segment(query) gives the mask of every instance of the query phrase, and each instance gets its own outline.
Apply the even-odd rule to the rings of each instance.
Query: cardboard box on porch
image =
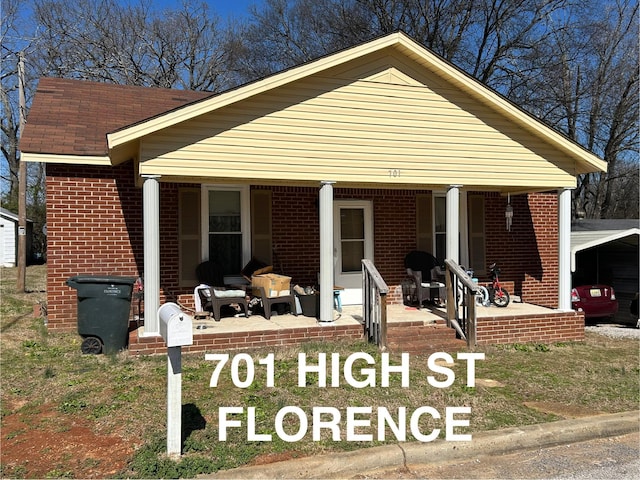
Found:
[[[253,295],[261,296],[261,293],[258,287],[263,287],[265,294],[268,298],[273,298],[286,295],[290,295],[290,285],[291,277],[270,273],[250,277],[252,278]]]

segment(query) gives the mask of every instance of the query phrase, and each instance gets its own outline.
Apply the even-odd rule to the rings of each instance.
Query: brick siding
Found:
[[[135,187],[132,168],[122,167],[85,167],[50,164],[47,168],[47,272],[48,328],[55,330],[76,330],[76,291],[65,284],[67,278],[80,274],[130,276],[137,277],[142,270],[142,192]]]
[[[477,320],[476,345],[527,343],[550,343],[584,341],[584,315],[576,312],[551,312],[544,315],[532,315],[497,317],[484,317]],[[278,346],[297,345],[313,341],[329,341],[333,339],[345,339],[360,340],[364,337],[361,325],[352,326],[313,326],[287,329],[275,331],[271,330],[246,332],[194,334],[194,345],[182,347],[184,353],[201,353],[219,350],[232,351]],[[129,337],[129,352],[134,355],[166,354],[167,350],[166,345],[161,337],[139,337],[137,330],[132,330]],[[453,344],[450,340],[444,340],[440,337],[454,335],[454,331],[441,326],[425,326],[420,322],[408,322],[400,328],[403,331],[410,328],[429,329],[439,334],[421,332],[415,334],[415,341],[420,341],[420,335],[427,335],[428,339],[437,344],[430,350],[435,351],[451,349]],[[407,351],[407,346],[398,339],[395,351]],[[396,323],[395,328],[401,330]]]
[[[292,282],[303,285],[316,284],[320,265],[319,250],[319,225],[318,188],[302,188],[274,187],[272,205],[273,231],[273,247],[277,258],[276,267],[280,264],[283,272],[292,277]],[[413,191],[362,189],[346,189],[334,188],[334,200],[354,199],[372,201],[374,216],[374,248],[375,264],[388,285],[400,284],[405,275],[403,263],[405,254],[415,248],[415,196],[417,192]],[[397,302],[402,298],[398,295]]]
[[[583,341],[585,337],[584,320],[584,315],[576,312],[552,312],[542,315],[513,316],[497,317],[485,317],[477,319],[476,334],[477,345],[524,343],[541,343],[546,344],[560,342]]]
[[[510,292],[520,296],[524,302],[552,308],[557,308],[558,284],[558,210],[557,193],[551,192],[511,196],[511,202],[514,212],[512,230],[507,232],[504,212],[507,204],[507,198],[495,193],[486,194],[485,207],[486,257],[487,263],[497,262],[501,270],[501,280],[513,281],[513,288]],[[488,281],[488,277],[480,280]]]
[[[143,254],[142,189],[135,185],[133,166],[129,164],[113,167],[100,167],[51,164],[47,166],[48,290],[48,327],[53,330],[76,330],[76,292],[65,284],[66,279],[77,274],[143,276]],[[486,193],[486,243],[487,261],[498,261],[502,269],[502,278],[511,290],[526,302],[555,307],[557,303],[557,196],[554,192],[511,197],[514,210],[513,231],[506,232],[504,217],[506,198],[494,193]],[[318,187],[272,187],[273,246],[277,257],[274,263],[296,283],[303,285],[316,283],[319,266]],[[404,255],[415,248],[415,198],[417,190],[349,189],[334,188],[335,199],[372,200],[374,214],[375,264],[390,288],[388,303],[400,303],[402,299],[400,284],[405,277]],[[161,301],[176,301],[189,308],[193,307],[193,287],[180,287],[178,280],[178,184],[160,183],[160,215]]]
[[[271,330],[244,332],[222,333],[211,333],[194,335],[194,341],[193,345],[182,347],[182,353],[198,353],[219,350],[239,350],[278,346],[297,345],[308,342],[329,341],[335,339],[346,339],[361,340],[363,336],[363,328],[359,325],[351,326],[317,326],[294,328],[275,331]],[[164,340],[160,337],[139,337],[136,331],[131,331],[129,338],[129,350],[132,355],[166,354],[167,348]]]

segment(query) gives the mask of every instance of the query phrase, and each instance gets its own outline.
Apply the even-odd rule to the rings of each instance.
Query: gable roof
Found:
[[[352,61],[388,48],[398,51],[427,70],[433,72],[451,85],[466,93],[480,103],[487,105],[498,113],[542,140],[549,143],[577,162],[575,174],[602,171],[606,171],[606,163],[591,152],[546,124],[449,62],[424,47],[402,32],[396,32],[365,43],[284,71],[227,92],[204,99],[111,132],[107,136],[110,150],[150,134],[283,86],[346,64]]]
[[[401,56],[453,88],[467,95],[469,99],[489,109],[531,137],[532,141],[546,145],[573,163],[568,173],[574,176],[583,173],[606,170],[606,162],[567,137],[551,128],[504,97],[402,33],[394,33],[287,70],[219,94],[115,85],[60,79],[42,79],[32,106],[20,145],[25,161],[110,165],[137,156],[141,139],[166,128],[180,125],[227,107],[274,91],[280,87],[287,88],[296,81],[329,74],[330,69],[343,69],[357,61],[386,52]]]
[[[120,85],[59,78],[41,78],[36,93],[20,143],[20,149],[23,154],[37,154],[57,157],[55,161],[61,161],[61,157],[71,156],[70,160],[77,161],[83,159],[88,163],[100,163],[109,164],[106,134],[117,129],[197,100],[211,96],[211,92],[202,92]],[[27,160],[34,159],[34,155],[27,155]]]

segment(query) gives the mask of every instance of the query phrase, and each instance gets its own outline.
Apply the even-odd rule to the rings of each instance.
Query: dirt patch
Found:
[[[71,476],[75,478],[101,478],[112,477],[125,468],[134,451],[134,446],[116,434],[107,436],[93,431],[91,421],[68,417],[56,411],[49,405],[43,405],[39,412],[17,413],[5,416],[2,420],[1,460],[3,477],[13,477],[36,478]]]
[[[524,405],[528,407],[545,413],[549,413],[568,419],[587,417],[597,415],[601,413],[592,409],[564,404],[557,402],[525,402]]]

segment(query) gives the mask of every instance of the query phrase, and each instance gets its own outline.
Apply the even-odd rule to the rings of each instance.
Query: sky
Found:
[[[209,4],[211,10],[216,12],[222,19],[226,19],[229,16],[233,16],[239,18],[246,15],[250,5],[258,5],[264,2],[262,0],[196,0],[192,3],[199,3],[200,1]],[[184,0],[151,0],[151,4],[157,4],[161,8],[164,6],[171,8],[177,8],[182,4]]]

